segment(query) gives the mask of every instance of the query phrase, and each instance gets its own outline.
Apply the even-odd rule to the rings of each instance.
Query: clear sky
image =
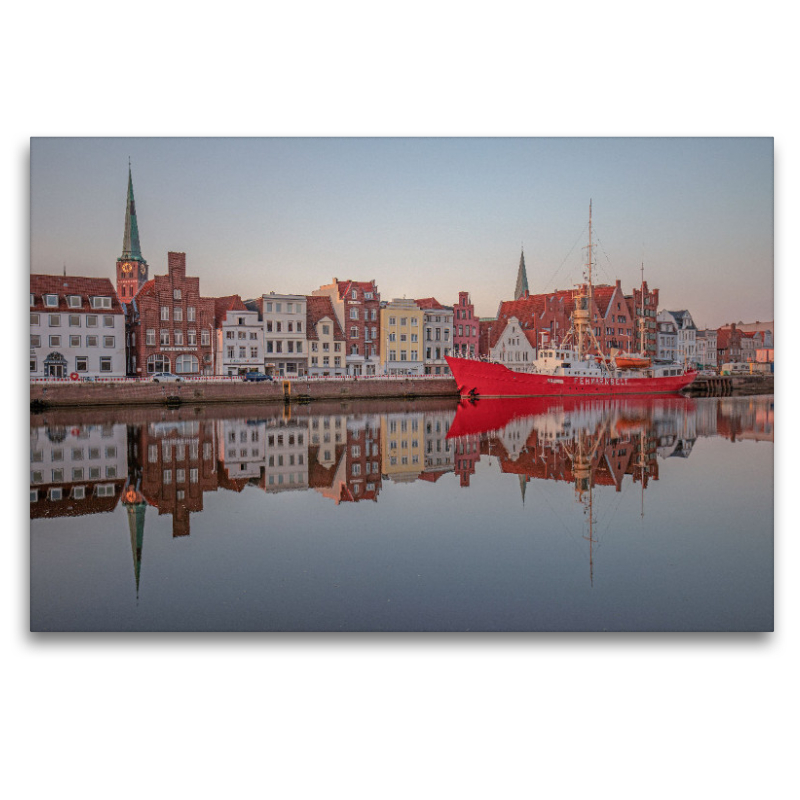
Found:
[[[620,279],[626,292],[639,283],[642,262],[649,285],[661,289],[661,308],[688,308],[699,326],[773,319],[773,140],[769,138],[34,138],[31,143],[31,272],[76,274],[114,278],[115,259],[121,254],[128,166],[131,157],[141,245],[152,275],[165,273],[168,250],[186,251],[188,274],[199,276],[203,295],[239,294],[246,298],[273,291],[307,294],[334,277],[376,281],[383,299],[435,296],[451,305],[460,290],[470,291],[479,316],[494,316],[499,302],[512,297],[522,245],[532,294],[572,286],[581,276],[590,198],[597,257],[596,284]]]

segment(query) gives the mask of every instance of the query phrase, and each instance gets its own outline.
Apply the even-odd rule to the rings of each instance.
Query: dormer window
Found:
[[[80,308],[82,304],[82,300],[80,296],[70,295],[67,299],[69,308]]]
[[[365,300],[372,300],[373,298],[373,294],[370,292],[365,292],[364,296],[365,298]]]
[[[109,297],[96,296],[90,298],[92,308],[97,309],[111,309],[111,298]]]
[[[43,299],[45,307],[58,307],[58,295],[54,294],[46,294]]]

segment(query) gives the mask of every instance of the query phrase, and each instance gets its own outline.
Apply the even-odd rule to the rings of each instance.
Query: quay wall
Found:
[[[692,397],[747,396],[774,393],[774,376],[770,374],[753,374],[755,375],[698,377],[684,392]]]
[[[45,381],[30,383],[31,408],[86,407],[185,404],[222,404],[241,403],[250,404],[319,401],[339,401],[366,399],[458,397],[455,381],[449,377],[385,378],[356,378],[327,380],[311,379],[276,380],[272,382],[249,383],[241,381],[190,380],[172,383],[156,383],[134,379],[102,382]]]

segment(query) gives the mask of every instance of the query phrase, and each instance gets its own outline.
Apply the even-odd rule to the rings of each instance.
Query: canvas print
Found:
[[[32,631],[463,632],[771,631],[773,627],[773,457],[774,453],[773,140],[769,138],[35,138],[31,140],[30,392],[30,625]]]

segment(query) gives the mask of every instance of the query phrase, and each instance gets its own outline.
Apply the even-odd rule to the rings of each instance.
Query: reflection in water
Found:
[[[626,478],[640,487],[642,515],[645,509],[645,489],[659,478],[659,460],[690,457],[698,437],[723,437],[734,443],[740,440],[773,441],[773,398],[695,400],[674,396],[662,398],[536,399],[480,400],[474,403],[444,400],[344,408],[319,404],[307,407],[152,410],[131,411],[125,423],[113,421],[108,412],[61,411],[30,418],[31,519],[53,519],[111,512],[121,504],[126,510],[136,589],[139,593],[146,522],[152,513],[170,516],[173,539],[191,536],[191,516],[203,511],[205,493],[260,490],[269,495],[312,491],[336,505],[378,500],[386,484],[435,483],[445,474],[454,472],[461,487],[475,485],[479,461],[497,462],[500,473],[518,477],[520,505],[524,505],[530,481],[572,484],[576,501],[584,507],[590,583],[594,581],[594,490],[620,492]]]

